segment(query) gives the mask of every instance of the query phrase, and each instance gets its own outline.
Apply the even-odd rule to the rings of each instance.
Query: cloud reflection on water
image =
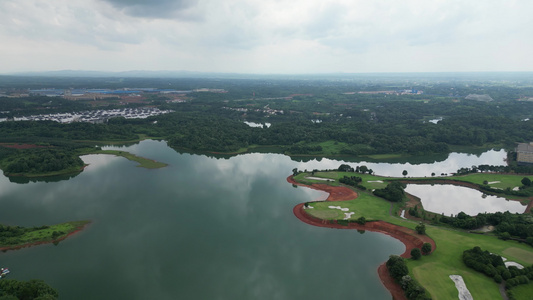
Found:
[[[512,213],[524,213],[525,207],[518,201],[510,201],[503,198],[490,195],[483,196],[482,192],[469,188],[460,186],[448,185],[424,185],[408,184],[405,191],[420,198],[423,206],[426,210],[437,213],[444,213],[444,215],[449,216],[452,214],[456,215],[461,211],[469,215],[474,216],[479,213],[488,212],[492,213],[509,211]]]

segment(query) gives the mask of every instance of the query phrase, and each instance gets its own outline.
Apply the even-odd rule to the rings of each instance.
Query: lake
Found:
[[[36,226],[75,220],[93,220],[92,224],[82,232],[55,245],[44,245],[0,254],[0,265],[11,269],[10,278],[25,280],[36,278],[42,279],[59,291],[61,299],[328,299],[337,298],[360,299],[390,299],[390,293],[381,285],[376,268],[392,254],[401,254],[405,248],[399,241],[383,234],[313,227],[299,221],[292,213],[292,208],[299,203],[322,197],[322,193],[303,187],[294,187],[285,181],[293,168],[306,169],[336,168],[344,161],[327,159],[298,162],[279,154],[247,154],[225,159],[189,154],[179,154],[161,141],[144,141],[133,146],[107,148],[124,150],[169,164],[166,168],[151,170],[136,167],[135,163],[122,158],[104,155],[89,155],[82,158],[90,165],[79,175],[68,180],[18,184],[0,175],[0,220],[7,225]],[[408,169],[410,175],[445,168],[446,163],[438,166],[399,164],[367,164],[379,174],[400,175],[403,169]],[[457,168],[479,164],[466,154],[452,154],[448,163]],[[499,164],[502,154],[497,151],[490,151],[476,158],[490,164]]]

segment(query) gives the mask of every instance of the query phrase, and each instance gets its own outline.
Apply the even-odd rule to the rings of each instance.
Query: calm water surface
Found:
[[[426,210],[437,213],[444,213],[445,216],[456,215],[462,211],[467,214],[473,216],[486,212],[491,213],[508,211],[512,213],[524,213],[527,206],[523,205],[518,201],[511,201],[504,198],[484,194],[477,190],[461,186],[445,185],[426,185],[408,184],[405,191],[420,198],[423,206]]]
[[[40,278],[59,290],[61,299],[387,299],[391,296],[382,286],[377,275],[377,267],[391,255],[404,252],[404,244],[384,234],[319,228],[302,223],[292,215],[292,208],[296,204],[321,197],[321,193],[302,187],[295,188],[285,181],[292,169],[337,168],[342,161],[331,160],[296,162],[285,156],[276,154],[248,154],[226,159],[217,159],[204,156],[177,153],[163,142],[145,141],[126,149],[136,154],[167,163],[168,167],[155,170],[139,168],[124,158],[102,155],[90,155],[83,158],[89,165],[84,172],[72,179],[54,182],[11,183],[5,176],[0,176],[0,221],[5,224],[32,226],[87,219],[94,221],[85,231],[54,246],[47,245],[0,253],[0,265],[11,268],[10,277],[23,280]],[[398,176],[404,168],[409,168],[409,173],[436,171],[445,167],[377,164],[371,166],[377,173]],[[470,162],[460,166],[451,161],[450,169],[477,164]]]
[[[403,253],[404,245],[385,235],[368,232],[362,235],[355,231],[318,228],[304,224],[292,215],[292,206],[317,197],[321,194],[306,188],[294,188],[284,180],[297,164],[283,155],[254,154],[219,160],[196,155],[178,154],[162,142],[146,141],[130,148],[132,152],[170,164],[165,169],[149,170],[135,167],[135,163],[122,158],[102,155],[83,157],[91,165],[78,176],[64,182],[16,184],[0,176],[0,219],[4,223],[28,226],[57,223],[71,220],[90,219],[94,222],[83,232],[58,244],[34,247],[0,254],[0,265],[11,268],[10,278],[23,279],[40,278],[59,290],[62,299],[329,299],[334,298],[357,299],[390,299],[390,295],[380,283],[376,269],[389,255]]]

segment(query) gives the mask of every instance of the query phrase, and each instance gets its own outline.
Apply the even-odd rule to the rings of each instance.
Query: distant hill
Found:
[[[399,73],[327,73],[305,74],[263,74],[241,73],[215,72],[203,72],[180,70],[135,70],[115,72],[83,70],[58,70],[54,71],[24,72],[2,73],[1,76],[44,77],[111,78],[200,78],[241,79],[248,79],[303,80],[392,80],[396,81],[399,79],[421,81],[443,80],[447,81],[452,80],[516,80],[520,81],[527,80],[533,80],[533,72],[421,72]]]

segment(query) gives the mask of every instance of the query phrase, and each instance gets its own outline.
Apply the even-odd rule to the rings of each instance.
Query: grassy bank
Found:
[[[0,247],[2,250],[13,249],[33,244],[48,243],[64,239],[70,234],[81,229],[89,223],[89,221],[73,221],[54,225],[29,228],[25,228],[16,226],[6,226],[2,225],[2,230],[0,234]]]
[[[105,154],[119,156],[123,157],[131,161],[134,161],[140,164],[137,166],[149,169],[153,169],[165,167],[167,166],[167,164],[146,158],[138,156],[128,152],[115,150],[92,150],[94,151],[89,151],[83,154]]]
[[[463,251],[478,246],[485,250],[504,256],[510,261],[514,261],[526,266],[533,265],[533,247],[513,241],[503,241],[491,235],[472,234],[464,231],[428,225],[426,232],[437,244],[436,250],[430,256],[424,256],[419,260],[407,260],[410,274],[424,286],[434,299],[458,299],[458,292],[449,275],[461,275],[474,299],[501,299],[498,285],[490,278],[467,267],[462,260]],[[353,200],[338,202],[314,202],[309,204],[314,208],[305,210],[311,215],[322,219],[333,220],[342,220],[345,216],[344,212],[337,209],[330,209],[329,206],[340,206],[354,213],[350,219],[355,220],[363,215],[368,220],[382,220],[397,225],[414,229],[418,223],[397,217],[395,213],[389,214],[392,205],[392,211],[397,212],[402,204],[395,204],[375,196],[369,191],[357,190],[359,197]],[[306,184],[317,183],[335,185],[340,185],[338,179],[344,176],[358,176],[364,180],[360,183],[368,189],[382,188],[387,184],[379,182],[392,178],[387,178],[365,174],[357,174],[331,171],[330,172],[301,173],[294,177],[298,182]],[[500,181],[502,188],[519,184],[522,176],[495,174],[472,174],[460,178],[465,181],[480,184],[484,181]],[[533,284],[513,288],[516,299],[529,299],[521,296],[530,295],[533,290]],[[327,178],[336,181],[332,182],[310,179],[309,177]],[[457,176],[448,179],[458,180]]]

